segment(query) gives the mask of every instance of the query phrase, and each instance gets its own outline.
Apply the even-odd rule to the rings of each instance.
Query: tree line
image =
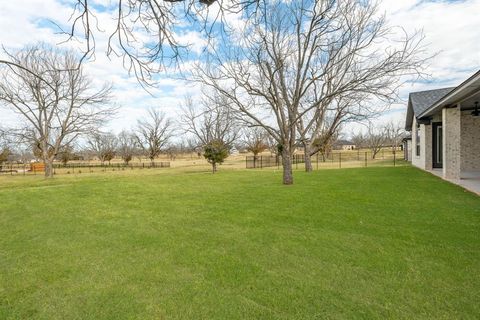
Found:
[[[374,1],[312,1],[233,1],[228,6],[213,0],[206,4],[219,5],[221,28],[200,26],[213,40],[199,58],[194,60],[192,68],[183,73],[186,80],[202,85],[204,92],[201,101],[185,100],[180,123],[175,130],[183,129],[196,141],[215,172],[228,154],[233,142],[239,138],[239,128],[251,128],[250,136],[261,136],[281,156],[284,184],[293,184],[292,158],[297,146],[301,144],[305,157],[306,171],[312,171],[311,155],[326,151],[342,127],[349,123],[371,120],[389,108],[392,103],[399,101],[398,93],[401,85],[413,77],[423,76],[422,67],[426,60],[421,33],[410,34],[390,26]],[[6,52],[9,59],[1,61],[0,102],[14,110],[25,121],[23,126],[9,130],[10,135],[20,141],[32,144],[46,165],[46,177],[52,177],[52,160],[67,146],[80,137],[88,136],[88,143],[92,149],[105,149],[112,140],[97,130],[118,110],[112,105],[111,85],[107,84],[100,88],[92,88],[82,64],[94,50],[93,31],[89,23],[92,13],[86,0],[79,0],[74,8],[77,15],[70,36],[74,37],[77,23],[83,24],[87,46],[84,56],[39,44],[13,53]],[[127,11],[119,4],[117,39],[124,44],[118,54],[124,56],[141,82],[145,84],[152,73],[163,71],[153,65],[157,61],[164,61],[166,51],[181,55],[181,48],[175,38],[175,17],[181,12],[174,1],[144,1],[128,0]],[[121,141],[134,142],[154,159],[172,133],[172,122],[164,114],[151,110],[148,119],[139,121],[135,134],[125,134]],[[148,47],[133,50],[136,26],[134,21],[140,23],[149,35],[156,35]],[[198,24],[209,10],[193,1],[183,1],[185,16],[199,18],[193,24]],[[236,12],[240,14],[241,29],[225,18]],[[385,136],[371,129],[368,133],[372,146],[375,135]],[[252,151],[265,143],[252,144]],[[138,19],[131,21],[132,15],[138,15]],[[109,44],[109,53],[115,50]]]

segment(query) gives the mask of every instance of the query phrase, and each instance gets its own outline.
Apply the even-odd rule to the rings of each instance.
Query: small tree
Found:
[[[8,146],[3,146],[5,147],[0,147],[0,171],[2,168],[2,166],[4,162],[8,161],[10,154],[11,156],[11,151]]]
[[[173,134],[172,125],[171,120],[167,118],[165,114],[155,109],[151,108],[148,112],[148,118],[138,121],[136,136],[138,144],[144,151],[148,158],[153,162],[155,158],[159,156],[163,148],[166,146]]]
[[[387,136],[387,143],[391,145],[393,150],[397,150],[398,147],[401,146],[403,138],[405,137],[405,130],[403,125],[399,122],[396,123],[392,121],[385,125],[385,129],[384,129]]]
[[[350,139],[355,146],[356,149],[361,149],[366,147],[366,142],[367,138],[365,134],[361,132],[356,132],[358,133],[352,133],[351,135],[351,139]]]
[[[68,161],[73,160],[75,156],[74,152],[74,148],[70,145],[64,145],[57,154],[57,156],[56,158],[61,161],[64,166],[66,166],[68,162]]]
[[[239,127],[235,116],[229,105],[229,101],[215,92],[209,95],[206,93],[205,98],[202,102],[200,110],[196,110],[192,99],[187,96],[183,110],[183,114],[181,119],[185,132],[193,135],[196,140],[196,145],[200,146],[203,150],[205,158],[212,164],[212,172],[216,172],[217,168],[217,164],[221,164],[229,154],[231,147],[239,136]]]
[[[7,140],[5,132],[0,128],[0,169],[1,171],[3,162],[9,161],[8,160],[9,156],[10,156],[11,152],[8,141]]]
[[[91,149],[97,156],[103,165],[105,161],[110,162],[114,158],[116,154],[117,144],[117,140],[114,134],[108,133],[104,134],[100,133],[94,133],[89,137],[88,141],[87,141]]]
[[[243,141],[245,146],[245,149],[249,152],[253,153],[254,161],[254,167],[256,167],[256,164],[259,154],[268,149],[267,138],[268,134],[262,128],[258,127],[254,127],[246,131],[244,137]]]
[[[384,146],[386,142],[388,137],[387,134],[385,127],[375,127],[371,125],[370,124],[366,137],[366,143],[369,149],[371,150],[372,154],[372,159],[375,159],[377,155],[381,150]]]
[[[313,149],[316,152],[314,153],[319,152],[322,156],[322,161],[325,162],[326,160],[330,155],[332,151],[333,147],[333,141],[337,139],[338,135],[338,132],[332,134],[332,133],[328,131],[323,134],[318,136],[315,140],[313,140],[311,149],[308,150],[310,150],[311,153]],[[310,153],[310,156],[314,154]]]
[[[216,173],[218,165],[223,163],[224,161],[229,155],[230,147],[221,140],[212,140],[204,146],[204,156],[207,161],[212,165],[212,173]]]
[[[118,147],[117,151],[119,156],[122,158],[127,166],[136,153],[138,148],[137,149],[138,144],[136,136],[132,133],[124,130],[119,133],[117,140],[118,140]]]

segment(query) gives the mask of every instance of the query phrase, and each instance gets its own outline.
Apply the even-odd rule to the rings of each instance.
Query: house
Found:
[[[352,142],[347,140],[337,140],[333,145],[333,149],[338,150],[355,150],[356,145]]]
[[[403,142],[404,160],[412,162],[412,140],[411,135],[407,135],[402,141]]]
[[[480,193],[480,70],[456,87],[446,88],[410,93],[408,103],[406,122],[406,130],[411,132],[411,163],[420,168],[431,172],[465,187],[469,189]]]

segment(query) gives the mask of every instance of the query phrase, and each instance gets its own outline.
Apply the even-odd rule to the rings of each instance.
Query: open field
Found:
[[[117,158],[108,163],[103,167],[100,161],[95,160],[89,161],[70,161],[66,168],[59,162],[55,162],[54,166],[56,175],[101,173],[118,171],[159,169],[164,170],[178,169],[181,171],[186,171],[211,170],[211,165],[201,156],[194,154],[182,154],[172,159],[167,155],[163,154],[155,160],[156,168],[150,168],[151,164],[149,159],[143,159],[140,161],[136,158],[130,162],[130,167],[125,165],[121,159]],[[403,151],[397,151],[395,156],[390,148],[386,148],[379,152],[376,159],[372,159],[370,150],[345,150],[332,152],[327,158],[323,159],[320,155],[312,156],[312,162],[314,170],[323,169],[354,168],[363,167],[405,165],[406,163],[403,159]],[[220,167],[220,170],[224,169],[244,169],[247,167],[254,168],[251,158],[253,158],[252,154],[246,153],[230,155]],[[13,176],[42,175],[44,172],[35,172],[30,170],[30,164],[5,164],[3,167],[4,171],[0,173],[0,176]],[[265,169],[268,165],[262,164],[261,158],[265,158],[276,161],[274,157],[268,151],[259,155],[256,167]],[[303,154],[300,153],[296,155],[302,157],[300,161],[294,162],[294,168],[299,169],[303,168]],[[280,168],[280,161],[277,160],[276,170]],[[248,164],[245,161],[249,157]]]
[[[111,174],[63,175],[49,181],[36,177],[0,177],[0,319],[224,319],[413,318],[447,319],[480,318],[480,198],[427,173],[408,166],[317,171],[310,174],[296,172],[294,186],[281,186],[281,172],[277,170],[228,170],[225,165],[215,176],[193,167],[187,171],[178,169],[115,172]]]

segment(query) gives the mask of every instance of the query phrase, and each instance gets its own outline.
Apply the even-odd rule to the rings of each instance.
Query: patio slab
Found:
[[[480,195],[480,172],[462,172],[461,177],[461,179],[445,179],[443,178],[443,174],[441,169],[433,169],[435,170],[430,170],[429,172],[445,180],[458,185],[464,188],[465,189],[477,194],[478,195]]]

